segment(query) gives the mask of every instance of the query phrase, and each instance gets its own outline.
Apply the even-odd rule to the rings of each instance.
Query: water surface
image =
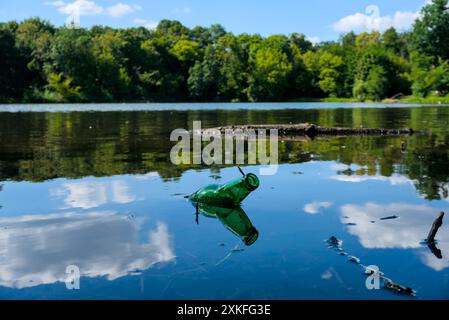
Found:
[[[127,105],[38,106],[36,113],[28,106],[1,106],[0,119],[0,299],[383,299],[412,299],[384,290],[367,291],[363,270],[327,246],[323,241],[333,235],[344,241],[344,251],[359,258],[364,265],[376,265],[390,278],[417,291],[417,299],[449,299],[449,238],[446,225],[439,231],[437,248],[441,251],[441,257],[422,243],[438,213],[449,209],[449,107],[438,106],[326,104],[192,105],[131,105],[128,112]],[[310,122],[325,126],[407,128],[431,130],[427,133],[408,137],[340,137],[280,143],[281,166],[277,175],[261,178],[261,187],[244,202],[243,213],[261,233],[256,243],[248,247],[219,220],[201,215],[197,225],[195,210],[183,197],[210,183],[224,183],[238,177],[240,172],[233,167],[172,166],[168,153],[173,145],[168,138],[173,128],[191,128],[193,120],[202,120],[204,128],[222,125]],[[80,290],[68,291],[64,283],[67,265],[78,265],[82,274]],[[245,166],[244,171],[258,173],[258,166]],[[398,219],[381,220],[392,215]]]

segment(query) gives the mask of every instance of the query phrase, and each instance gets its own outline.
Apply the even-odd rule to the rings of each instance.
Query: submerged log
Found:
[[[406,129],[395,129],[373,128],[352,128],[330,127],[324,127],[313,124],[305,123],[299,124],[289,124],[267,125],[246,125],[222,127],[207,129],[203,130],[203,133],[207,131],[211,132],[212,130],[221,132],[223,134],[229,133],[232,134],[242,133],[246,138],[250,138],[260,130],[277,130],[279,137],[286,139],[300,137],[332,136],[402,136],[406,135],[409,136],[419,132],[410,128]]]

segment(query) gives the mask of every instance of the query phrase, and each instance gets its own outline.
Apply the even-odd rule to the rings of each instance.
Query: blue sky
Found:
[[[208,26],[214,23],[220,23],[229,31],[236,33],[259,33],[263,35],[278,34],[288,34],[294,32],[304,33],[313,40],[335,40],[341,34],[350,30],[361,31],[377,29],[382,31],[390,26],[403,30],[408,29],[416,17],[426,0],[311,0],[227,0],[223,1],[213,0],[68,0],[16,0],[12,1],[2,1],[0,8],[0,21],[20,20],[33,16],[38,16],[46,19],[57,25],[62,25],[75,11],[80,13],[80,25],[86,28],[97,23],[114,27],[126,27],[142,25],[152,29],[161,19],[177,19],[190,28],[197,25]]]

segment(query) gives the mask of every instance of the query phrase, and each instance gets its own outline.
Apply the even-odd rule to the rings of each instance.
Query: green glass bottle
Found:
[[[198,204],[198,208],[199,213],[209,218],[219,219],[222,224],[230,231],[241,239],[245,245],[250,246],[254,244],[257,240],[259,236],[259,231],[255,228],[247,215],[241,207],[228,208],[211,206],[204,204]],[[193,204],[195,207],[196,205],[194,202]]]
[[[231,208],[240,206],[243,201],[248,197],[250,193],[256,190],[260,184],[258,177],[254,174],[248,174],[239,179],[223,185],[211,184],[199,190],[190,196],[189,195],[189,200],[196,203],[204,204],[214,206]]]

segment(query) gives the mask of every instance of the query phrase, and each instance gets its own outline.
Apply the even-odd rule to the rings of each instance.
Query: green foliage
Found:
[[[368,100],[373,101],[380,100],[385,96],[388,86],[388,80],[386,72],[382,66],[373,66],[370,70],[365,80],[357,80],[354,87],[354,96],[359,100],[365,101]]]
[[[325,52],[319,59],[320,74],[319,77],[320,78],[319,85],[321,89],[332,97],[337,97],[340,91],[339,85],[341,82],[342,71],[344,62],[342,58],[329,52]]]
[[[426,97],[431,94],[439,96],[446,96],[449,92],[449,63],[446,61],[440,64],[439,66],[431,68],[430,70],[416,70],[414,76],[415,76],[415,80],[412,87],[414,95],[418,97]]]
[[[179,61],[187,63],[191,63],[194,62],[199,59],[200,55],[200,47],[198,43],[190,40],[179,40],[174,46],[171,51],[171,52]]]
[[[415,24],[411,35],[412,45],[415,50],[436,58],[438,57],[448,61],[449,57],[449,19],[448,0],[432,0],[432,2],[422,8],[422,16]]]
[[[435,0],[424,7],[422,16],[414,25],[413,32],[399,33],[392,27],[382,34],[378,32],[356,34],[351,32],[334,41],[314,45],[302,34],[263,36],[246,34],[234,35],[219,25],[189,29],[177,21],[163,20],[154,31],[143,28],[115,29],[96,25],[89,29],[58,28],[36,17],[19,22],[0,23],[0,102],[73,101],[105,102],[112,101],[288,101],[309,98],[379,100],[412,94],[422,98],[435,95],[442,97],[448,94],[449,26],[447,0]],[[71,92],[75,87],[80,90]]]
[[[250,101],[273,100],[282,99],[285,93],[284,89],[286,88],[288,78],[289,74],[292,70],[292,65],[288,60],[287,54],[279,49],[271,46],[262,46],[251,56],[249,62],[253,71],[250,76],[248,91],[248,98]]]
[[[27,62],[26,57],[17,47],[14,32],[6,25],[0,25],[0,102],[10,102],[21,99],[30,83],[30,75],[26,66]]]
[[[70,78],[64,79],[63,74],[57,74],[51,73],[48,77],[48,90],[45,91],[43,98],[48,101],[57,102],[75,102],[81,100],[81,94],[80,96],[81,87],[77,86],[73,86],[73,80]]]

